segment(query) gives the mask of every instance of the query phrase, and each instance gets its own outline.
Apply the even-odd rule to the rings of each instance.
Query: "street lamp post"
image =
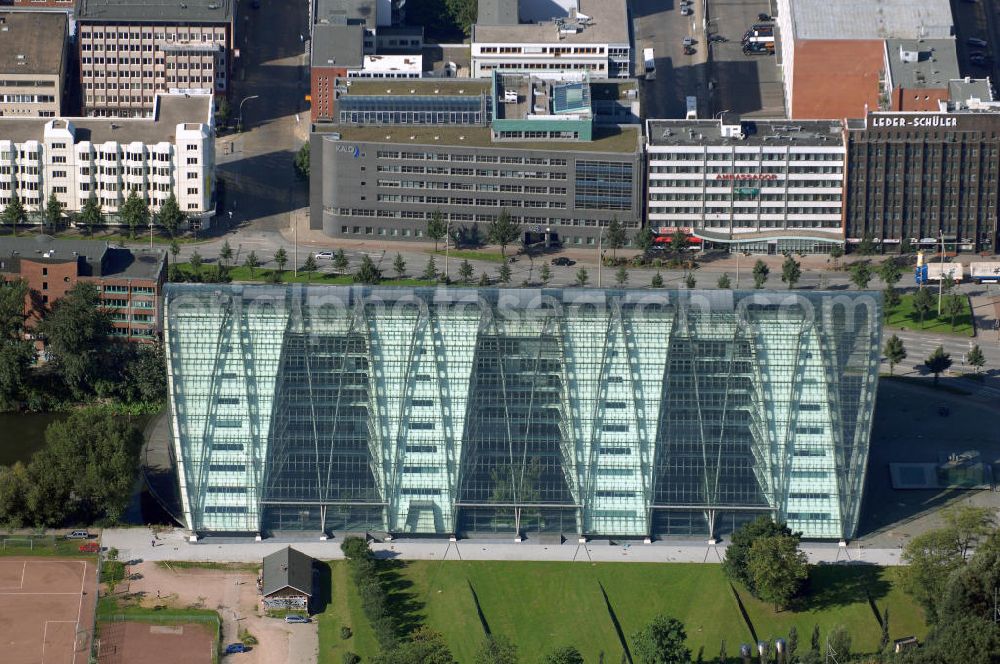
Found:
[[[251,95],[244,98],[241,102],[239,106],[239,110],[238,131],[242,133],[243,106],[246,101],[259,98],[259,95]]]
[[[941,271],[939,275],[939,288],[937,314],[939,318],[941,315],[943,291],[944,265],[944,247],[943,228],[939,229],[940,247],[940,253]]]
[[[445,240],[446,244],[445,251],[445,284],[450,284],[449,260],[450,238],[451,240],[450,231],[450,217],[446,225],[446,235]]]
[[[602,266],[603,262],[602,245],[604,230],[602,226],[599,236],[598,241],[597,255],[598,259],[598,288],[602,288]]]

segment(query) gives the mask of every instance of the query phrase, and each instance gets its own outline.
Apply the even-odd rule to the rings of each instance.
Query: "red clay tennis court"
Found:
[[[31,557],[2,557],[0,561],[0,650],[4,664],[84,664],[88,661],[96,600],[96,567],[94,562],[85,560]]]

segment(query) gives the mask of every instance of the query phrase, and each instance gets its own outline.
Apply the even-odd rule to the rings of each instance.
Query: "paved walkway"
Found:
[[[457,542],[420,540],[373,544],[372,549],[381,557],[396,557],[406,560],[477,560],[595,562],[658,562],[719,563],[725,552],[725,545],[710,546],[703,541],[661,541],[651,544],[634,543],[610,545],[607,541],[594,541],[584,545],[570,541],[561,545],[523,542],[471,540]],[[148,528],[106,529],[102,537],[102,546],[118,548],[123,559],[229,562],[259,562],[261,558],[289,544],[316,559],[341,559],[340,539],[291,541],[270,539],[259,542],[233,539],[222,541],[209,539],[193,543],[187,542],[185,531],[179,530],[159,534],[156,540]],[[811,564],[860,562],[887,565],[899,565],[900,548],[869,549],[857,544],[842,548],[835,543],[806,543],[802,547]]]

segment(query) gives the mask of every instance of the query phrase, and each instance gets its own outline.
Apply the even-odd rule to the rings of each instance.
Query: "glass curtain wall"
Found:
[[[857,527],[879,363],[880,298],[874,293],[439,289],[345,287],[169,285],[166,294],[168,369],[175,450],[187,524],[196,532],[377,531],[405,535],[528,535],[544,533],[584,536],[718,535],[759,514],[771,514],[812,538],[850,538]]]

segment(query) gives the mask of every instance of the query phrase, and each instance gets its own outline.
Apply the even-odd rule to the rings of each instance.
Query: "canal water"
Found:
[[[69,413],[0,413],[0,465],[13,465],[16,461],[28,462],[33,453],[43,447],[45,440],[44,435],[46,427],[52,422],[67,418]]]

